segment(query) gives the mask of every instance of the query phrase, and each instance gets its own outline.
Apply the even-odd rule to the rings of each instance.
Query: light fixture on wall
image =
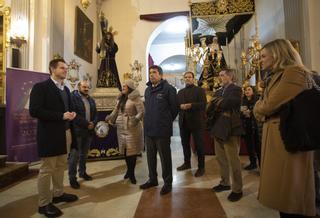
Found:
[[[18,19],[14,20],[12,20],[11,30],[10,33],[10,43],[18,48],[20,48],[23,44],[27,43],[28,28],[28,24],[27,21],[19,16]]]
[[[91,0],[80,0],[80,2],[83,8],[86,9],[90,6],[91,2]]]

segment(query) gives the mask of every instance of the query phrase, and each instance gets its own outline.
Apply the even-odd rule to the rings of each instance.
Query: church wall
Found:
[[[92,84],[94,88],[96,84],[97,66],[97,55],[95,51],[97,40],[97,26],[99,25],[96,11],[98,10],[94,0],[92,3],[86,10],[80,5],[80,0],[65,0],[64,31],[64,54],[63,56],[68,63],[73,59],[75,59],[77,63],[81,64],[79,71],[80,75],[84,75],[88,72],[92,77]],[[74,54],[74,46],[75,24],[75,9],[77,5],[94,24],[93,37],[93,53],[92,64],[86,61]]]
[[[305,20],[304,24],[305,30],[303,33],[306,46],[305,51],[306,55],[305,62],[306,66],[313,70],[320,72],[320,65],[319,61],[320,53],[320,23],[319,25],[320,16],[319,12],[320,8],[320,1],[318,0],[309,0],[307,1],[303,1],[303,7],[305,16]]]

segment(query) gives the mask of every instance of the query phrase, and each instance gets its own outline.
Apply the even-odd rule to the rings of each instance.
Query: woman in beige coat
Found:
[[[136,184],[136,179],[134,173],[136,162],[136,155],[140,153],[143,147],[143,133],[142,122],[144,111],[144,106],[142,100],[140,99],[140,95],[139,91],[135,87],[133,80],[126,80],[122,88],[122,91],[119,97],[115,108],[111,114],[107,116],[105,120],[111,124],[115,123],[117,130],[117,135],[120,153],[125,155],[126,164],[127,166],[127,171],[124,177],[125,179],[129,178],[132,184]]]
[[[310,73],[303,65],[300,56],[292,46],[289,41],[282,39],[278,39],[266,44],[261,51],[261,63],[262,69],[270,73],[270,80],[267,82],[266,87],[260,100],[258,100],[254,108],[254,113],[257,119],[264,122],[263,126],[260,183],[258,199],[263,205],[274,209],[280,211],[280,217],[294,217],[315,216],[315,191],[313,167],[313,152],[308,152],[288,153],[286,150],[280,135],[279,127],[280,119],[277,113],[281,105],[292,99],[303,91],[312,87],[312,81]]]

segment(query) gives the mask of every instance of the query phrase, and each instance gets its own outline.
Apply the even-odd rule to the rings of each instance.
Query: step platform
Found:
[[[7,155],[0,155],[0,168],[7,166],[6,165]]]
[[[24,162],[6,162],[5,165],[5,167],[1,167],[0,170],[0,188],[2,188],[11,184],[19,180],[28,175],[29,171],[29,168],[28,163]]]

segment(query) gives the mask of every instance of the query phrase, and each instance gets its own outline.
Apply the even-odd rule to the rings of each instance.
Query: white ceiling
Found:
[[[155,45],[162,44],[179,43],[183,43],[184,41],[185,33],[171,33],[164,31],[162,31],[155,39],[152,44],[157,44]]]
[[[168,20],[163,23],[162,28],[159,34],[155,39],[152,44],[160,44],[179,43],[184,43],[184,38],[186,34],[186,32],[189,26],[188,18],[184,16],[180,16],[182,17],[176,17],[172,19]]]

